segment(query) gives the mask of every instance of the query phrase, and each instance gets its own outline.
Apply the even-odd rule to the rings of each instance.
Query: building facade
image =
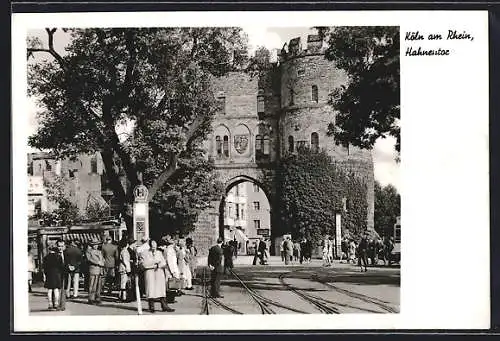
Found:
[[[374,199],[374,172],[371,152],[351,146],[347,148],[336,145],[333,137],[327,135],[328,124],[335,122],[335,113],[329,103],[329,97],[333,90],[347,83],[347,75],[332,62],[325,59],[323,41],[316,35],[310,35],[304,48],[300,38],[292,39],[280,52],[278,57],[279,61],[269,69],[256,74],[241,72],[232,72],[223,77],[214,79],[213,84],[220,110],[213,123],[213,131],[204,143],[209,156],[214,160],[219,177],[228,189],[239,183],[247,181],[263,186],[263,179],[275,176],[274,171],[281,157],[298,152],[304,147],[314,150],[324,150],[339,164],[352,171],[366,182],[368,188],[366,200],[368,204],[367,227],[373,230]],[[214,242],[217,236],[223,234],[222,223],[218,216],[218,211],[209,209],[200,218],[199,223],[193,235],[194,240],[204,248]],[[272,208],[278,199],[276,188],[262,188],[269,200],[270,226],[272,236],[272,225],[278,220]]]
[[[28,191],[29,217],[41,211],[51,211],[57,208],[57,204],[48,200],[46,186],[48,182],[54,181],[56,177],[60,177],[64,179],[64,191],[66,196],[79,210],[83,216],[90,206],[107,206],[111,196],[112,196],[107,189],[104,172],[104,166],[99,153],[91,155],[81,155],[75,160],[66,159],[62,160],[57,160],[49,153],[42,152],[28,154],[28,180],[29,186]]]

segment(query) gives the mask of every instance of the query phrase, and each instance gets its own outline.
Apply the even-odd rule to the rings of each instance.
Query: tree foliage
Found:
[[[331,95],[331,104],[338,113],[335,122],[329,125],[329,133],[335,136],[336,141],[345,146],[349,144],[370,150],[374,145],[377,139],[389,136],[396,138],[395,151],[400,152],[400,72],[399,27],[365,26],[367,27],[354,27],[318,28],[319,33],[327,40],[328,47],[324,56],[329,60],[335,61],[336,65],[347,73],[348,79],[348,84],[335,89]]]
[[[383,188],[377,180],[375,183],[375,203],[374,220],[375,230],[381,235],[387,235],[388,230],[390,235],[396,221],[396,219],[401,213],[401,200],[400,195],[395,187],[390,184],[384,187]]]
[[[301,154],[289,156],[283,160],[278,169],[279,193],[279,214],[281,218],[281,233],[291,233],[293,237],[307,237],[314,242],[319,242],[326,234],[335,235],[335,213],[341,213],[343,234],[349,232],[352,236],[357,236],[365,231],[367,226],[367,216],[366,185],[352,173],[346,171],[343,167],[332,162],[332,158],[323,151],[319,153],[312,153],[306,150]]]
[[[42,110],[38,113],[39,129],[29,140],[29,145],[39,149],[50,149],[58,158],[75,157],[81,153],[100,152],[115,199],[122,209],[128,228],[131,229],[131,204],[133,200],[132,188],[143,182],[149,189],[150,202],[162,190],[171,191],[171,187],[182,188],[168,183],[171,178],[189,182],[193,172],[182,172],[183,164],[192,160],[204,163],[199,146],[208,134],[215,111],[215,99],[210,87],[212,77],[216,77],[247,63],[246,39],[239,28],[143,28],[137,29],[95,28],[66,30],[72,37],[64,55],[55,51],[53,40],[56,29],[46,29],[48,36],[48,47],[43,47],[38,39],[28,39],[28,58],[36,53],[48,53],[53,59],[29,64],[29,94],[37,99]],[[183,201],[200,201],[195,192],[178,192]],[[213,178],[209,176],[197,176],[203,188],[211,188]],[[125,175],[126,183],[120,182],[120,175]],[[120,127],[128,127],[119,135]],[[209,167],[202,167],[203,170],[209,171]]]

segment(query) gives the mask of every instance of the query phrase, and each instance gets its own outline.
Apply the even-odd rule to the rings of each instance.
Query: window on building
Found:
[[[307,141],[306,141],[300,140],[302,141],[297,141],[297,152],[302,153],[306,151],[307,149]]]
[[[226,114],[226,98],[223,96],[219,96],[221,97],[217,97],[217,105],[219,113],[224,114]]]
[[[311,92],[312,100],[313,102],[318,103],[318,89],[317,85],[312,85],[312,94]]]
[[[240,217],[240,204],[236,203],[235,205],[235,209],[236,219],[239,219]]]
[[[235,186],[235,196],[239,196],[240,195],[239,190],[239,184],[238,184],[236,185]]]
[[[216,136],[216,148],[217,156],[222,156],[222,143],[221,138],[220,136]]]
[[[259,211],[260,209],[260,202],[256,201],[254,202],[253,203],[253,207],[255,211]]]
[[[319,136],[317,132],[313,132],[311,135],[311,148],[312,152],[318,152],[319,150]]]
[[[231,204],[228,204],[227,210],[228,214],[227,214],[230,219],[232,216],[232,209]]]
[[[91,157],[90,163],[91,173],[97,173],[97,157],[95,155]]]
[[[294,151],[294,140],[293,136],[289,136],[288,139],[288,151],[291,153],[295,152]]]
[[[263,154],[265,155],[269,155],[270,153],[270,140],[268,135],[264,135],[263,142]]]
[[[289,97],[290,95],[289,101],[289,105],[292,106],[294,105],[294,91],[292,87],[290,90]]]
[[[305,69],[299,69],[298,72],[298,76],[301,76],[305,74]]]
[[[257,229],[255,230],[260,229],[260,220],[254,220],[254,228]]]
[[[225,135],[223,139],[223,154],[225,157],[229,157],[229,139],[227,135]]]
[[[245,219],[244,208],[241,208],[241,215],[240,215],[242,220],[244,220]]]
[[[253,184],[253,188],[254,192],[260,192],[260,189],[258,185],[257,184]]]
[[[46,166],[46,171],[51,171],[52,169],[52,167],[49,161],[47,160],[45,160]]]
[[[257,111],[260,115],[260,113],[264,113],[265,109],[265,107],[264,96],[260,95],[257,98]]]

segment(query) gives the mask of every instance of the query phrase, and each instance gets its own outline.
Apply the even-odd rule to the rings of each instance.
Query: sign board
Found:
[[[135,202],[133,210],[134,212],[133,218],[134,217],[133,225],[134,229],[134,239],[141,240],[144,236],[149,237],[148,204],[147,202]]]
[[[133,192],[134,196],[136,202],[143,202],[147,201],[148,195],[149,193],[147,187],[143,185],[139,185],[135,187]]]
[[[266,236],[264,237],[269,237],[270,235],[270,230],[268,229],[257,229],[257,235]]]

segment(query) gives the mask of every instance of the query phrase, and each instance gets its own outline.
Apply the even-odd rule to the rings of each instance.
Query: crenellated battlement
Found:
[[[315,55],[324,54],[326,48],[323,43],[323,41],[319,35],[308,35],[306,44],[304,45],[302,44],[301,37],[297,37],[290,40],[278,53],[278,58],[280,62],[284,62],[291,59],[303,57],[310,55]]]

